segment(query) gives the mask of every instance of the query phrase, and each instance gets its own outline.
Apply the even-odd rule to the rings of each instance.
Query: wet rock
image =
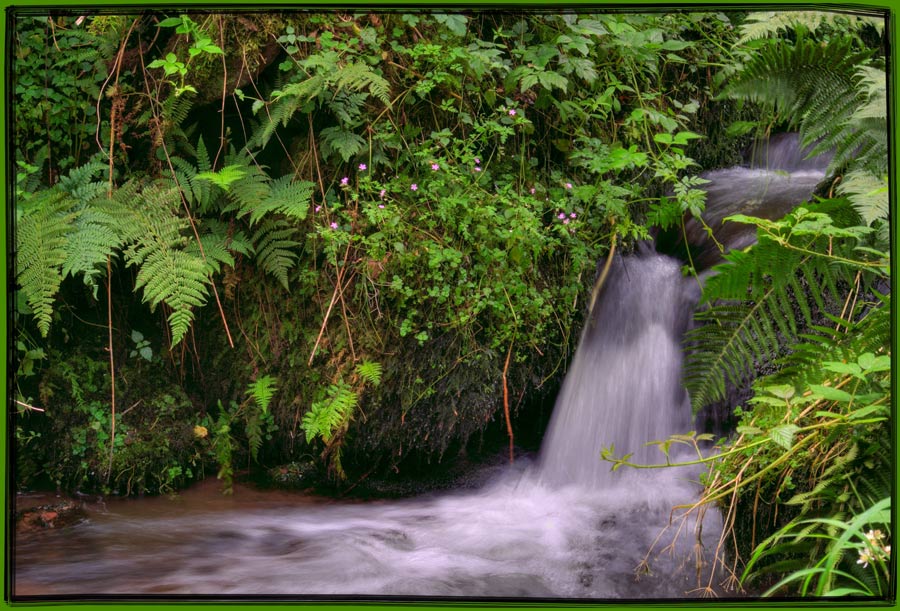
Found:
[[[56,529],[68,527],[78,523],[86,518],[82,502],[71,500],[64,500],[57,503],[40,505],[21,510],[16,515],[16,522],[17,534],[37,532],[46,529]]]

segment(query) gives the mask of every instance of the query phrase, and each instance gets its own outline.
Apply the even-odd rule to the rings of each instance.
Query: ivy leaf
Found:
[[[783,424],[769,431],[769,437],[780,446],[789,450],[793,445],[793,439],[799,429],[800,428],[793,424]]]

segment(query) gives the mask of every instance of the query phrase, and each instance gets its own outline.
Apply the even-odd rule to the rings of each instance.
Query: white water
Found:
[[[599,449],[614,442],[620,452],[638,450],[637,457],[659,463],[662,453],[639,451],[643,443],[687,430],[690,410],[679,384],[681,356],[678,343],[690,309],[689,292],[674,260],[651,254],[617,261],[561,391],[539,465],[519,464],[500,473],[482,490],[386,502],[350,503],[326,502],[261,493],[243,503],[240,489],[232,501],[206,502],[186,493],[179,499],[110,504],[77,526],[18,543],[16,551],[16,583],[20,593],[93,594],[199,594],[228,595],[473,597],[480,598],[657,599],[700,595],[691,552],[696,541],[690,521],[670,553],[658,553],[672,538],[672,528],[654,545],[655,538],[666,528],[673,504],[690,502],[697,497],[696,473],[674,470],[609,472],[610,465],[600,461]],[[650,549],[650,573],[637,581],[635,571]],[[717,516],[707,516],[707,532],[714,533]],[[703,543],[714,546],[713,533]]]

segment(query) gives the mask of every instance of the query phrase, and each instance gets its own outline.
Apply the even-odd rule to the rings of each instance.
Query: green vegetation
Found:
[[[14,45],[16,457],[16,484],[124,494],[168,493],[215,472],[228,492],[242,470],[257,474],[286,463],[347,488],[373,473],[409,471],[504,438],[540,417],[540,404],[559,384],[589,303],[595,278],[604,259],[670,228],[686,236],[684,221],[701,218],[706,202],[700,170],[733,165],[754,136],[798,130],[803,144],[836,151],[820,196],[774,221],[737,214],[726,221],[756,226],[757,245],[728,253],[704,287],[698,326],[687,337],[686,381],[696,410],[727,397],[729,388],[752,386],[752,399],[735,409],[735,435],[716,443],[701,504],[719,503],[726,517],[719,556],[736,581],[773,594],[884,594],[889,591],[890,340],[888,158],[883,25],[873,18],[823,13],[407,13],[285,12],[270,14],[15,15]],[[703,443],[694,434],[658,443]]]

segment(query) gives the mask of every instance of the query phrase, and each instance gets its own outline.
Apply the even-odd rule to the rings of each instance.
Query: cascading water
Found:
[[[680,341],[699,291],[695,280],[681,277],[679,261],[651,252],[616,258],[566,378],[537,464],[520,461],[481,489],[388,502],[345,503],[282,493],[240,489],[233,498],[222,498],[211,485],[188,491],[173,501],[165,498],[112,502],[90,508],[87,520],[76,526],[16,542],[14,591],[17,595],[176,594],[316,596],[372,596],[546,598],[606,600],[677,598],[702,594],[696,570],[698,543],[689,521],[669,528],[672,505],[692,502],[698,496],[697,471],[683,467],[648,471],[623,468],[613,473],[600,458],[601,449],[615,445],[616,454],[632,453],[635,463],[662,462],[662,452],[644,444],[690,430],[690,408],[680,384],[681,358]],[[707,212],[720,218],[761,200],[760,206],[793,205],[807,198],[822,171],[805,168],[787,175],[751,168],[711,172]],[[713,511],[706,515],[704,546],[714,547],[719,517]],[[653,571],[636,581],[635,569],[649,559]],[[804,183],[799,189],[777,187],[779,178]]]
[[[653,253],[616,259],[597,305],[591,315],[564,383],[541,451],[540,476],[543,481],[557,485],[572,483],[601,488],[613,483],[617,477],[638,475],[632,470],[624,469],[613,474],[608,463],[598,460],[602,449],[613,446],[621,453],[633,453],[633,460],[640,463],[657,462],[663,457],[657,449],[644,447],[648,441],[663,440],[673,433],[686,433],[690,426],[690,404],[681,383],[681,339],[697,298],[697,284],[682,277],[679,261]]]

